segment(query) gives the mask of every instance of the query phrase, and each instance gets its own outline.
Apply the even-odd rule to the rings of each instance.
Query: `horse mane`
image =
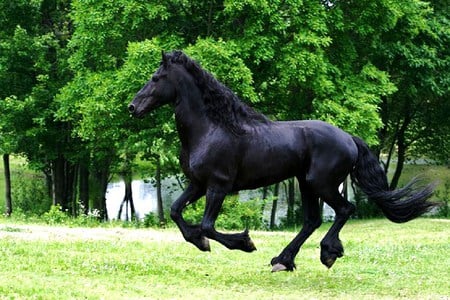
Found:
[[[234,134],[241,135],[247,133],[243,125],[250,125],[258,123],[265,123],[270,122],[268,118],[262,114],[256,111],[241,101],[237,95],[230,89],[221,83],[211,74],[205,70],[195,61],[190,58],[181,51],[175,51],[166,55],[166,61],[182,65],[193,77],[198,87],[202,90],[204,103],[206,108],[205,112],[212,122],[223,126],[229,130]]]

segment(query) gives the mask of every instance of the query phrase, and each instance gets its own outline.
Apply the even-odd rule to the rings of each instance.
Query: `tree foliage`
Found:
[[[161,51],[182,49],[252,106],[278,120],[315,118],[325,120],[361,137],[380,151],[398,150],[400,175],[402,161],[409,156],[425,156],[448,163],[449,119],[447,115],[449,90],[449,23],[448,8],[438,1],[403,0],[395,2],[386,0],[360,1],[277,0],[273,1],[197,1],[175,0],[162,1],[124,0],[52,0],[14,1],[0,0],[0,152],[24,154],[32,164],[44,172],[53,186],[53,202],[76,213],[77,205],[76,199],[90,190],[91,207],[104,211],[106,185],[111,175],[133,167],[132,161],[137,157],[152,161],[155,169],[159,161],[164,175],[177,173],[177,138],[170,109],[162,109],[143,120],[130,119],[126,105],[159,65]],[[91,180],[90,188],[80,184],[86,176]]]

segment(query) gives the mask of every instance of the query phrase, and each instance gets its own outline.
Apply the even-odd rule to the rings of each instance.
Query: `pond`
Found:
[[[137,218],[142,220],[148,213],[157,211],[157,203],[156,188],[151,180],[133,180],[132,185],[133,201]],[[118,213],[124,197],[125,189],[125,185],[123,181],[118,182],[113,182],[108,184],[106,196],[106,203],[108,215],[110,220],[118,219]],[[163,205],[166,209],[182,192],[181,187],[175,187],[175,179],[167,179],[162,182],[162,189]],[[125,220],[125,204],[122,210],[121,219]],[[130,214],[130,208],[128,207],[129,216]]]
[[[157,213],[157,203],[156,188],[154,184],[151,180],[143,179],[145,180],[132,180],[132,186],[133,200],[137,218],[141,219],[145,218],[145,215],[151,212]],[[108,184],[106,196],[106,203],[108,215],[110,220],[118,219],[118,212],[124,196],[125,190],[125,186],[123,181],[119,182],[113,182]],[[175,178],[169,178],[162,181],[162,196],[164,209],[168,209],[173,201],[177,199],[182,192],[182,190]],[[277,218],[276,223],[279,223],[281,217],[285,216],[287,208],[286,197],[284,189],[281,189],[278,203]],[[239,196],[242,201],[257,198],[262,196],[261,189],[254,190],[240,191]],[[325,204],[323,213],[324,219],[332,219],[334,216],[334,212],[329,206]],[[264,219],[270,219],[270,214],[271,204],[265,206]],[[124,205],[122,212],[121,219],[125,220],[126,215],[125,211],[126,207]],[[130,209],[128,206],[128,215],[130,215]]]

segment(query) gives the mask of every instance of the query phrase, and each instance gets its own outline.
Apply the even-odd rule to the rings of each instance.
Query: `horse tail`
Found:
[[[390,190],[388,184],[387,177],[378,160],[370,150],[366,143],[357,137],[352,137],[358,149],[358,156],[356,164],[351,174],[351,178],[356,185],[360,187],[370,200],[374,201],[380,208],[386,217],[393,222],[400,223],[406,222],[415,218],[421,215],[437,205],[436,203],[426,201],[432,196],[434,189],[434,185],[430,184],[423,187],[416,187],[419,181],[416,177],[404,187],[396,190]]]

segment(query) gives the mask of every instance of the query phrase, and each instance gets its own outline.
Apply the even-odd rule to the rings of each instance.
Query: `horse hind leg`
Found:
[[[335,221],[321,242],[321,254],[320,258],[322,263],[329,268],[331,268],[337,259],[343,256],[344,252],[343,246],[339,238],[339,233],[351,215],[355,210],[355,206],[343,198],[343,197],[339,192],[337,188],[335,188],[329,193],[324,193],[322,197],[325,202],[336,212]]]
[[[299,180],[302,198],[302,203],[304,210],[304,223],[302,228],[298,235],[294,238],[278,256],[273,258],[271,262],[272,268],[272,272],[283,271],[293,271],[296,267],[294,262],[295,258],[303,244],[309,237],[322,223],[318,198],[311,187],[306,183]]]

